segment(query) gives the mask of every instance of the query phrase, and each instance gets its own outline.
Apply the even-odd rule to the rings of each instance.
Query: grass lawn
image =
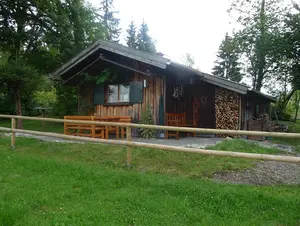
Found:
[[[64,133],[63,123],[48,122],[44,122],[44,125],[43,122],[39,121],[23,120],[23,125],[24,129],[29,130],[41,131],[46,132]],[[11,120],[6,120],[0,119],[0,127],[11,127]]]
[[[226,158],[202,156],[193,154],[152,151],[145,149],[134,149],[133,154],[134,166],[128,170],[124,165],[126,152],[124,148],[112,145],[90,144],[71,144],[49,143],[27,138],[17,138],[17,148],[13,151],[9,150],[9,137],[0,137],[0,225],[6,226],[13,225],[300,225],[299,209],[300,197],[300,186],[268,186],[262,187],[242,185],[235,185],[216,183],[202,177],[211,175],[215,171],[238,168],[246,168],[251,166],[253,161]],[[218,145],[214,149],[230,150],[242,146],[244,151],[249,151],[263,153],[278,153],[273,149],[263,149],[253,145],[245,146],[244,141],[228,141]]]

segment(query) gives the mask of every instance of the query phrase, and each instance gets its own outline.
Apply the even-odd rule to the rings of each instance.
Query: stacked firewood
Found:
[[[237,130],[239,127],[239,96],[240,95],[235,92],[231,91],[221,88],[216,88],[215,97],[215,109],[216,125],[216,129],[220,129]]]

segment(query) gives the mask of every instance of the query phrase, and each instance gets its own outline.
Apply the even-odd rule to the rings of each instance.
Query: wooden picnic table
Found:
[[[83,136],[95,138],[107,139],[109,138],[109,134],[115,134],[117,139],[119,139],[121,134],[122,139],[126,133],[126,128],[115,126],[105,126],[88,124],[70,123],[64,123],[64,134],[78,136]],[[73,120],[96,121],[110,122],[131,123],[131,117],[129,116],[65,116],[64,119]]]

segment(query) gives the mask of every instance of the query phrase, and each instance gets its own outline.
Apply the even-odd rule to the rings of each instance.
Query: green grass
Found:
[[[35,121],[27,120],[23,120],[23,125],[24,129],[29,130],[39,131],[48,132],[63,133],[63,123],[47,122]],[[11,127],[11,121],[9,120],[0,120],[0,127]]]
[[[300,139],[296,139],[282,138],[273,138],[272,141],[274,143],[284,144],[294,146],[300,151]],[[300,122],[299,120],[296,122],[281,121],[280,124],[284,124],[288,125],[288,132],[293,133],[300,133]]]
[[[208,156],[195,154],[174,152],[161,151],[144,148],[133,148],[133,166],[132,170],[146,172],[177,175],[196,178],[205,177],[210,177],[215,173],[221,171],[241,170],[251,168],[256,161],[243,159]],[[42,158],[53,158],[57,160],[65,159],[76,162],[85,162],[89,164],[100,165],[107,168],[120,168],[124,163],[126,159],[126,148],[120,146],[85,143],[87,144],[66,144],[51,142],[53,143],[44,142],[34,139],[27,139],[18,137],[16,141],[17,149],[28,155],[39,156]],[[243,140],[229,140],[209,148],[212,149],[230,151],[237,151],[244,152],[277,154],[279,150],[263,148]],[[8,151],[10,142],[8,137],[0,139],[0,146],[5,147]]]
[[[0,225],[6,226],[15,225],[143,225],[300,225],[299,209],[300,197],[300,186],[274,186],[258,187],[254,186],[222,184],[203,179],[187,176],[197,168],[201,168],[198,173],[210,164],[216,164],[221,158],[197,157],[199,155],[162,152],[139,149],[133,151],[134,167],[129,169],[122,167],[125,157],[125,149],[112,146],[93,144],[62,144],[42,142],[33,139],[17,138],[17,147],[14,151],[8,150],[9,138],[0,137]],[[227,150],[233,148],[229,140],[224,144],[219,144],[216,148]],[[229,164],[241,164],[240,160],[222,158],[224,163]],[[269,152],[274,153],[273,149],[264,149],[252,146],[260,153]],[[215,165],[215,170],[221,169],[220,165]]]

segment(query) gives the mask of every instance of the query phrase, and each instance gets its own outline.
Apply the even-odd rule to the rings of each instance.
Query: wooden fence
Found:
[[[221,134],[244,135],[260,136],[279,137],[295,139],[300,139],[300,133],[280,133],[270,132],[252,131],[232,130],[210,129],[200,128],[178,127],[164,126],[150,125],[127,123],[100,122],[94,121],[70,120],[48,118],[30,117],[26,116],[4,115],[0,115],[0,118],[11,118],[11,128],[0,127],[0,131],[11,132],[11,148],[15,148],[16,137],[16,133],[21,133],[35,135],[39,135],[57,138],[61,138],[65,139],[83,141],[121,145],[127,145],[127,164],[131,166],[132,156],[132,152],[131,147],[143,147],[178,152],[184,152],[208,155],[227,157],[233,157],[251,159],[274,161],[278,161],[294,163],[300,163],[300,157],[271,155],[263,154],[247,153],[223,151],[210,150],[181,147],[168,146],[166,145],[152,144],[132,141],[131,132],[131,128],[143,128],[184,132],[193,132],[205,134]],[[16,119],[20,119],[49,122],[58,122],[62,123],[66,122],[71,123],[86,124],[107,126],[126,127],[127,140],[114,140],[80,137],[46,132],[16,129]]]

